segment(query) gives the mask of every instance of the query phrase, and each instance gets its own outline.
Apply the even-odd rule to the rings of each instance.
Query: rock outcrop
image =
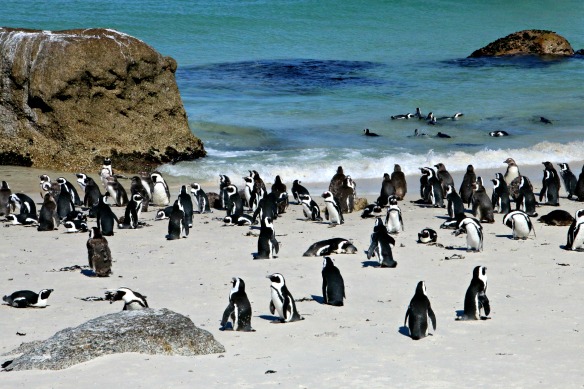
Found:
[[[74,328],[67,328],[58,332],[45,341],[22,345],[7,355],[24,353],[9,363],[4,363],[5,369],[12,371],[36,369],[45,370],[59,370],[109,354],[131,352],[151,354],[191,356],[225,352],[224,347],[207,331],[197,328],[189,318],[166,309],[146,309],[142,310],[123,311],[106,315],[90,320]]]
[[[541,30],[523,30],[499,39],[478,50],[474,51],[468,58],[521,55],[558,56],[570,56],[574,55],[574,51],[569,42],[563,37],[551,31]]]
[[[164,57],[142,41],[117,31],[105,29],[93,29],[58,31],[46,31],[0,28],[0,164],[11,164],[71,171],[97,170],[105,157],[111,157],[114,164],[119,170],[136,172],[150,170],[160,164],[194,159],[206,155],[202,142],[191,133],[175,79],[176,61],[169,57]]]

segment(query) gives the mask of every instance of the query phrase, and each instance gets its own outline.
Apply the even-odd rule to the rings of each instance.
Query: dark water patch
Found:
[[[518,55],[516,56],[484,57],[482,58],[469,58],[455,59],[443,61],[441,63],[447,66],[452,66],[466,68],[483,68],[487,67],[496,68],[533,69],[547,68],[554,65],[562,63],[571,58],[567,57],[547,56],[525,55]]]
[[[284,59],[280,60],[264,60],[214,64],[181,68],[177,69],[177,77],[182,86],[206,89],[232,91],[242,93],[264,93],[272,95],[276,93],[289,94],[317,94],[325,90],[353,87],[377,87],[383,85],[387,82],[373,75],[377,69],[386,65],[378,63],[361,61],[295,59]]]
[[[454,146],[457,146],[463,148],[480,147],[484,147],[485,145],[485,144],[467,143],[455,143]]]

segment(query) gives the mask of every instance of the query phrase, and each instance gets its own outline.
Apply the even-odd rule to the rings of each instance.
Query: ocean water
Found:
[[[193,132],[204,141],[209,157],[200,160],[164,166],[162,172],[204,182],[216,182],[220,173],[239,178],[250,170],[258,170],[268,181],[278,174],[287,182],[300,178],[304,183],[328,181],[340,164],[355,180],[380,177],[398,162],[407,174],[418,174],[418,167],[443,162],[450,171],[463,171],[470,162],[477,168],[504,168],[502,161],[511,155],[520,165],[570,161],[578,171],[584,158],[584,58],[557,60],[531,58],[515,59],[467,59],[468,54],[496,39],[518,30],[535,28],[555,31],[567,38],[576,50],[584,47],[584,2],[580,0],[515,2],[470,0],[465,2],[442,0],[414,1],[236,1],[161,1],[3,0],[0,25],[53,30],[96,27],[112,28],[137,37],[178,62],[177,80]],[[415,112],[416,106],[439,117],[465,113],[459,120],[444,120],[433,126],[417,119],[391,120],[389,116]],[[488,131],[504,130],[512,135],[504,138],[489,137]],[[374,138],[362,136],[365,127],[382,136]],[[541,123],[540,115],[553,120],[553,125]],[[434,137],[438,131],[452,136],[448,139]],[[412,137],[415,128],[428,137]]]

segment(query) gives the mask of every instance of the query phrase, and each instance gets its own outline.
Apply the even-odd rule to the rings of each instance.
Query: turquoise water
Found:
[[[3,0],[0,25],[52,30],[95,27],[113,28],[137,37],[178,62],[177,80],[193,132],[204,141],[210,157],[163,168],[166,173],[215,182],[219,173],[239,177],[253,168],[269,179],[280,173],[287,183],[297,178],[306,182],[327,181],[339,164],[356,179],[380,177],[399,162],[407,173],[417,173],[417,166],[444,162],[450,170],[464,170],[469,162],[484,168],[503,167],[502,160],[512,155],[520,164],[539,164],[546,159],[555,162],[576,162],[575,171],[583,159],[584,59],[550,60],[465,60],[471,52],[508,33],[530,28],[554,30],[568,39],[576,50],[584,47],[584,1],[553,1],[510,2],[506,1],[198,1],[25,1]],[[414,113],[416,106],[439,117],[461,112],[465,115],[457,121],[446,120],[433,127],[420,120],[390,121],[390,115]],[[507,138],[491,138],[487,132],[502,129],[512,134]],[[376,138],[362,137],[364,127],[383,136]],[[426,138],[412,137],[415,128],[431,136]],[[438,131],[451,135],[450,139],[433,138]],[[552,119],[552,126],[539,121],[540,115]]]

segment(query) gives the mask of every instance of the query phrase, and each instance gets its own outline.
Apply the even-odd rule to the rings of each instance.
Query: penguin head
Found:
[[[439,163],[435,165],[434,165],[438,170],[439,171],[445,171],[446,169],[444,164],[443,163]]]
[[[224,185],[230,185],[231,182],[230,181],[229,177],[225,175],[220,175],[220,183]]]
[[[305,194],[299,194],[298,196],[299,200],[303,203],[310,204],[311,200],[312,200],[310,196],[311,195]]]
[[[453,185],[449,184],[447,187],[446,192],[447,195],[456,193],[456,192]]]
[[[473,278],[482,280],[485,284],[486,286],[487,281],[487,277],[486,272],[487,268],[483,266],[476,266],[473,270]]]
[[[333,196],[331,192],[330,191],[326,191],[322,193],[321,197],[325,199],[325,201],[329,201],[332,200]]]
[[[106,166],[111,166],[112,164],[111,158],[104,158],[103,165]]]
[[[277,286],[281,286],[285,285],[285,280],[283,275],[279,273],[274,273],[270,275],[265,276],[267,277],[265,278],[269,278],[272,283],[273,284]]]
[[[388,198],[388,202],[390,206],[396,206],[398,205],[398,201],[396,196],[394,195],[390,195]]]
[[[226,191],[230,196],[236,194],[237,192],[237,187],[233,185],[230,185],[226,187]]]
[[[40,175],[39,178],[41,182],[41,183],[46,182],[50,182],[50,177],[48,175],[44,174],[42,175]],[[4,180],[3,183],[4,185]]]
[[[245,182],[245,186],[252,187],[254,183],[253,178],[250,176],[245,176],[243,178]]]
[[[296,186],[302,183],[301,182],[300,180],[294,180],[293,182],[293,186]]]
[[[21,203],[22,203],[19,197],[15,194],[11,194],[9,198],[9,203],[13,204],[14,205],[18,205],[20,208]]]
[[[331,258],[327,256],[326,255],[323,259],[323,269],[329,267],[334,267],[334,260]]]
[[[98,239],[103,237],[101,233],[101,230],[97,227],[92,227],[89,231],[89,239]]]
[[[582,217],[584,217],[584,209],[580,209],[575,212],[575,219],[577,220]]]
[[[166,212],[165,214],[164,210],[160,210],[156,212],[155,220],[161,220],[166,218]]]
[[[558,167],[559,166],[561,171],[565,171],[570,170],[568,164],[566,163],[558,163]]]
[[[508,158],[503,162],[505,163],[509,166],[516,166],[516,162],[512,158]]]
[[[241,278],[237,277],[232,277],[232,293],[239,292],[245,292],[245,284],[243,280]]]
[[[231,216],[226,216],[223,220],[224,224],[225,224],[229,225],[234,224],[233,221],[233,217]]]
[[[143,197],[139,194],[135,194],[133,195],[132,196],[132,200],[133,200],[138,203],[142,202],[143,201]]]
[[[344,175],[343,169],[342,166],[338,166],[336,174],[343,175]]]
[[[402,170],[401,171],[401,166],[398,164],[394,164],[394,170],[392,171],[397,172],[401,172]]]
[[[56,179],[56,182],[61,185],[66,184],[67,182],[67,181],[64,177],[60,177]]]
[[[419,282],[416,287],[416,291],[415,294],[419,294],[426,295],[426,288],[425,281],[419,281]]]
[[[39,300],[46,300],[54,290],[52,289],[42,289],[39,293]]]

